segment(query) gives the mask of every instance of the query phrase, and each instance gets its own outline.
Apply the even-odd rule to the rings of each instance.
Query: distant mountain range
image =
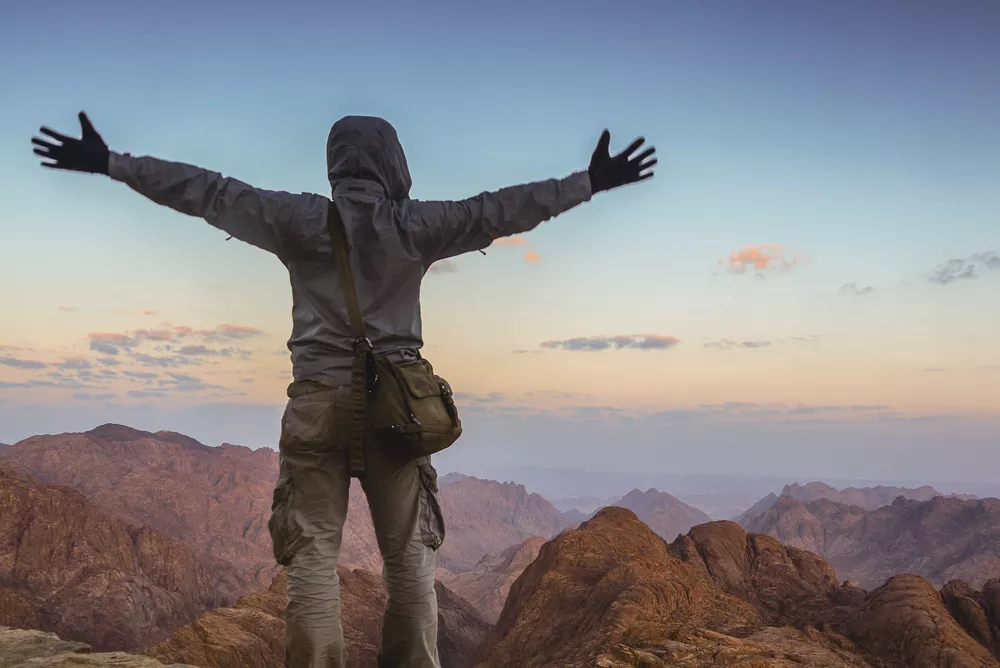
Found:
[[[763,514],[748,523],[748,530],[773,536],[783,543],[815,553],[827,559],[841,578],[856,581],[862,587],[876,586],[895,574],[910,573],[921,575],[939,587],[954,579],[964,580],[977,587],[994,578],[1000,578],[1000,499],[969,500],[937,496],[925,501],[897,497],[892,504],[872,510],[836,502],[823,498],[805,503],[790,496],[783,496]]]
[[[439,650],[444,668],[559,665],[650,666],[788,665],[837,666],[969,666],[1000,667],[1000,500],[942,496],[934,487],[833,487],[824,483],[790,484],[758,501],[742,518],[751,533],[731,521],[711,521],[704,511],[657,487],[634,487],[620,499],[602,492],[560,496],[559,507],[521,483],[450,473],[438,479],[448,538],[438,553]],[[23,648],[57,641],[5,632],[3,625],[55,631],[70,641],[84,640],[98,649],[130,649],[160,661],[223,668],[280,668],[283,662],[284,571],[274,564],[266,526],[277,469],[277,452],[228,444],[212,448],[178,432],[146,432],[121,425],[104,425],[89,432],[32,437],[0,450],[0,562],[14,565],[0,579],[0,656],[9,641]],[[363,493],[354,485],[339,569],[347,641],[354,666],[373,668],[385,598],[380,575],[381,563]],[[700,497],[722,509],[748,493],[739,489]],[[118,658],[92,665],[140,666],[153,660]]]
[[[759,500],[749,509],[737,518],[738,522],[746,526],[776,503],[780,497],[790,497],[807,503],[821,499],[825,499],[838,503],[858,506],[866,510],[872,510],[891,504],[897,497],[925,501],[944,494],[929,485],[916,488],[909,488],[890,486],[881,486],[837,489],[823,482],[812,482],[804,484],[793,483],[785,486],[779,494],[772,493]],[[970,499],[978,498],[969,494],[950,494],[949,498]]]

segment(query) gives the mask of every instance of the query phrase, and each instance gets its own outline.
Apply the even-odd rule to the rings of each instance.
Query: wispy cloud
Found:
[[[39,369],[46,368],[46,364],[40,361],[19,359],[11,356],[0,357],[0,365],[20,369]]]
[[[1000,270],[1000,254],[991,251],[971,255],[965,258],[952,258],[938,265],[929,276],[929,281],[942,285],[946,285],[961,280],[975,279],[979,277],[981,268],[987,271]]]
[[[74,306],[69,306],[61,305],[57,307],[59,311],[68,312],[74,312],[78,310],[78,307]]]
[[[769,347],[780,344],[795,344],[815,342],[822,338],[818,335],[808,335],[804,336],[783,337],[770,340],[738,340],[722,339],[705,342],[703,347],[726,350],[739,349],[757,349]]]
[[[863,285],[853,282],[843,285],[838,291],[839,294],[847,296],[855,296],[857,297],[869,295],[876,291],[872,285]]]
[[[194,339],[202,343],[193,342],[180,348],[178,355],[185,356],[227,356],[238,353],[245,358],[250,354],[246,351],[233,348],[213,349],[203,344],[210,343],[223,343],[263,336],[264,332],[258,328],[244,325],[222,324],[211,330],[196,330],[190,327],[165,323],[158,329],[139,329],[123,332],[93,332],[88,335],[90,349],[103,355],[116,356],[125,351],[131,351],[141,363],[149,365],[169,365],[178,366],[195,364],[196,362],[178,360],[176,354],[168,360],[162,357],[154,358],[146,354],[139,355],[135,350],[146,342],[165,344],[175,344]],[[172,346],[168,345],[160,350],[170,350]]]
[[[728,257],[719,259],[716,264],[715,270],[736,274],[744,274],[751,273],[762,279],[768,274],[789,271],[801,262],[801,258],[782,246],[775,244],[761,244],[756,246],[752,245],[731,251]]]
[[[458,273],[459,269],[459,265],[454,261],[449,259],[445,259],[434,263],[429,267],[428,272],[431,274],[451,274]]]
[[[102,393],[96,394],[77,392],[72,395],[73,399],[82,400],[96,400],[100,401],[109,400],[114,398],[118,395],[115,393]]]
[[[592,352],[616,349],[665,350],[673,347],[681,342],[676,337],[659,335],[621,335],[617,336],[600,336],[576,338],[558,341],[548,341],[540,343],[542,348],[559,349],[577,352]]]
[[[88,359],[80,357],[76,357],[74,358],[66,358],[61,362],[54,364],[57,368],[65,370],[77,370],[90,369],[93,365]]]
[[[222,337],[232,339],[243,339],[261,336],[265,333],[258,328],[244,325],[220,324],[215,328],[215,334]]]
[[[706,342],[703,347],[710,348],[715,348],[727,350],[740,348],[745,349],[752,349],[768,347],[772,345],[772,342],[768,340],[758,340],[734,341],[727,339],[723,339],[716,341]]]

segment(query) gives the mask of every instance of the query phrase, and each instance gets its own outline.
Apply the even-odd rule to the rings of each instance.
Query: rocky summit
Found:
[[[477,652],[478,667],[602,666],[606,668],[683,666],[688,668],[716,666],[785,667],[1000,668],[990,649],[950,612],[944,598],[919,576],[894,578],[872,593],[838,581],[830,565],[814,554],[784,546],[770,536],[748,534],[733,522],[714,522],[697,526],[669,545],[626,509],[608,507],[575,530],[565,532],[543,546],[536,559],[515,582],[497,623]],[[961,591],[967,619],[979,620],[978,633],[995,632],[982,602],[990,606],[992,593]]]

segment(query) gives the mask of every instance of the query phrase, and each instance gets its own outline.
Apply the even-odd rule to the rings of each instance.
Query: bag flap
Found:
[[[419,399],[442,395],[442,385],[448,386],[442,379],[434,374],[429,364],[423,360],[412,363],[395,365],[396,372],[409,393],[415,398]]]

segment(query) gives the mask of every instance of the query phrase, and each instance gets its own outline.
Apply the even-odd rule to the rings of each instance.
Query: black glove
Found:
[[[630,157],[645,141],[643,137],[638,138],[625,150],[612,158],[609,153],[610,135],[609,130],[604,130],[593,154],[588,170],[593,194],[651,178],[653,174],[650,170],[657,162],[656,158],[648,159],[655,153],[655,147],[650,147],[635,157]]]
[[[82,139],[77,139],[68,137],[43,126],[39,131],[60,142],[59,144],[37,137],[32,137],[32,142],[36,147],[33,152],[43,158],[42,166],[55,169],[104,174],[108,174],[109,160],[109,148],[94,128],[84,112],[79,112],[79,119],[82,130]]]

